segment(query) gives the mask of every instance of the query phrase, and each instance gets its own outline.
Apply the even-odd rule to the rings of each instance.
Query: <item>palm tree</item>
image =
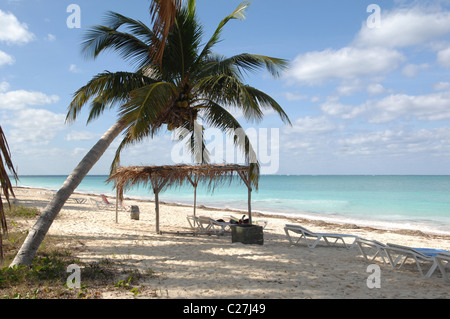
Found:
[[[45,208],[37,222],[30,231],[20,250],[11,264],[11,267],[19,265],[30,265],[38,249],[54,220],[65,203],[91,169],[98,161],[110,145],[125,127],[123,122],[118,121],[108,130],[84,157],[66,180],[61,189],[57,192],[52,200]],[[150,11],[155,30],[162,29],[170,27],[174,15],[180,4],[178,0],[150,0]],[[150,48],[150,54],[161,55],[164,48],[162,45]],[[164,33],[160,33],[159,41],[165,43],[166,39]],[[153,34],[154,40],[158,40],[158,33]]]
[[[210,40],[202,48],[201,39],[203,31],[197,20],[195,12],[195,1],[188,1],[188,5],[177,12],[174,24],[167,36],[167,41],[161,63],[148,54],[149,46],[144,42],[153,39],[150,30],[140,22],[132,20],[116,13],[110,13],[110,26],[122,26],[130,30],[131,34],[117,36],[117,32],[111,32],[111,27],[97,26],[88,34],[85,44],[85,51],[94,57],[106,49],[112,48],[119,49],[124,58],[129,59],[137,65],[138,72],[126,75],[134,80],[129,82],[120,98],[119,116],[120,120],[126,123],[125,136],[117,151],[112,170],[118,165],[122,148],[153,136],[164,126],[170,130],[181,128],[190,133],[191,148],[195,153],[205,154],[202,129],[196,122],[199,117],[208,125],[219,128],[231,134],[242,127],[234,117],[228,112],[227,107],[240,108],[248,120],[262,120],[264,108],[275,110],[285,122],[289,122],[288,117],[278,103],[268,95],[242,82],[244,73],[266,68],[276,78],[287,64],[285,60],[259,55],[244,53],[228,58],[213,54],[212,49],[220,39],[220,35],[226,23],[232,19],[242,19],[248,4],[243,3],[220,23]],[[89,120],[98,117],[104,110],[111,97],[118,98],[116,92],[125,81],[115,81],[117,85],[116,90],[104,90],[105,85],[101,85],[87,94],[85,89],[80,90],[80,98],[71,106],[70,115],[73,120],[93,93],[97,94],[91,107]],[[233,135],[236,143],[246,155],[248,161],[255,168],[253,181],[257,187],[258,166],[255,155],[246,134]],[[103,74],[99,78],[109,81],[110,74]],[[201,162],[208,162],[207,156],[201,156]]]
[[[48,215],[43,221],[38,220],[17,256],[12,265],[21,264],[30,264],[39,245],[57,214],[71,194],[108,146],[123,131],[124,137],[118,149],[112,166],[112,170],[119,165],[121,151],[127,146],[137,143],[148,137],[153,137],[161,128],[166,127],[170,130],[182,128],[190,134],[192,150],[205,154],[202,130],[198,130],[197,118],[201,117],[208,124],[228,132],[242,127],[237,120],[227,111],[225,105],[241,108],[246,118],[260,120],[263,116],[263,110],[268,108],[276,110],[284,121],[289,122],[288,117],[279,105],[268,95],[241,82],[244,72],[265,68],[277,77],[286,64],[284,60],[252,54],[242,54],[229,58],[213,55],[212,48],[219,40],[223,28],[231,19],[242,19],[248,4],[244,2],[230,15],[224,19],[204,47],[200,47],[202,31],[195,14],[195,0],[189,0],[186,7],[177,10],[172,26],[167,34],[162,57],[158,61],[155,47],[161,47],[159,40],[151,29],[143,23],[113,12],[108,13],[108,26],[94,26],[87,34],[83,47],[86,54],[95,58],[101,53],[109,49],[115,50],[125,59],[135,65],[136,72],[102,73],[93,78],[88,84],[77,91],[67,113],[67,121],[74,121],[84,106],[90,102],[89,122],[97,118],[106,110],[114,107],[118,107],[118,121],[82,161],[74,171],[41,216]],[[247,136],[238,135],[233,137],[237,145],[241,147],[253,169],[254,182],[257,183],[258,165]],[[123,32],[118,29],[123,28],[129,32]],[[206,162],[207,158],[203,157],[201,161]]]
[[[14,178],[17,180],[18,177],[11,160],[11,156],[8,144],[2,128],[0,126],[0,182],[3,194],[9,205],[10,203],[10,195],[15,196],[14,193],[7,170],[8,170],[12,173]],[[3,261],[3,235],[6,234],[8,229],[5,215],[3,202],[0,196],[0,222],[1,226],[0,233],[0,265]]]

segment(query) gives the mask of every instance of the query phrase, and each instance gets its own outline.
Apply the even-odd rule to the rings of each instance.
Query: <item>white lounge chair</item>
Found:
[[[187,219],[190,226],[192,230],[201,232],[205,233],[212,232],[216,234],[223,234],[231,224],[227,222],[221,222],[213,219],[209,217],[201,216],[194,216],[190,215],[192,216],[187,216]]]
[[[105,206],[105,207],[110,208],[116,208],[116,202],[114,201],[109,201],[105,194],[101,194],[102,201]],[[120,201],[118,207],[121,210],[130,210],[131,208],[131,206],[129,206],[123,205]]]
[[[192,230],[196,231],[198,229],[197,218],[196,216],[191,215],[186,217],[189,224]]]
[[[359,236],[343,234],[321,233],[315,233],[299,225],[286,224],[284,229],[287,236],[291,244],[298,244],[299,241],[303,239],[306,245],[310,248],[315,248],[322,238],[328,246],[336,246],[338,241],[341,241],[347,249],[354,247]],[[293,238],[290,236],[289,231],[300,235],[298,239],[294,242]],[[346,243],[345,238],[351,239],[352,243]],[[316,238],[312,242],[308,241],[308,238]],[[329,238],[333,239],[335,241],[330,243]]]
[[[85,198],[73,197],[68,198],[70,199],[76,203],[79,204],[83,204],[87,201],[86,200]]]
[[[450,283],[450,279],[446,271],[446,269],[450,264],[450,252],[446,252],[448,253],[440,253],[435,256],[435,259],[438,267],[443,277],[446,282]]]
[[[107,205],[101,201],[95,200],[97,199],[89,198],[89,200],[90,204],[98,209],[104,209],[108,208],[108,205]],[[110,207],[112,207],[111,205]]]
[[[410,258],[414,260],[417,267],[422,277],[426,277],[427,278],[431,277],[434,272],[438,266],[438,263],[435,257],[441,254],[445,254],[448,252],[441,250],[435,249],[413,248],[406,246],[396,244],[388,243],[385,248],[386,253],[389,259],[391,266],[398,269],[402,268],[406,261]],[[429,269],[425,274],[422,267],[426,264],[431,264]]]
[[[91,198],[89,198],[89,202],[92,203],[90,204],[100,210],[105,209],[115,210],[116,208],[115,202],[109,202],[101,201]],[[118,209],[120,210],[127,211],[131,210],[131,206],[125,206],[121,204],[119,204]]]
[[[214,232],[214,234],[224,234],[224,232],[229,230],[229,227],[232,223],[219,221],[213,219],[209,217],[202,216],[198,216],[197,222],[202,230],[207,232],[210,231]]]
[[[385,265],[389,263],[385,260],[388,259],[385,250],[386,245],[382,243],[375,240],[366,239],[364,238],[358,238],[356,242],[361,253],[365,260],[369,262],[373,262],[378,257],[380,257]]]

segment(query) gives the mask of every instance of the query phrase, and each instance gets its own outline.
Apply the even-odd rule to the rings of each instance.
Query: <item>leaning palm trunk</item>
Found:
[[[27,266],[31,265],[37,251],[53,222],[68,199],[91,169],[97,162],[115,139],[125,127],[124,123],[119,121],[110,128],[87,154],[73,171],[51,201],[46,207],[38,220],[29,233],[27,237],[12,263],[11,266],[25,265]]]

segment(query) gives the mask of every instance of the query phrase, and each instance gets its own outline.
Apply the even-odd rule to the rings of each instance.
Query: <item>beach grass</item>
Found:
[[[122,267],[120,260],[105,259],[93,262],[84,262],[72,256],[82,248],[83,244],[79,241],[68,239],[64,237],[50,235],[46,237],[30,267],[22,266],[12,268],[8,266],[20,248],[28,233],[28,226],[40,215],[40,209],[33,207],[12,205],[6,212],[9,230],[4,242],[4,260],[0,272],[0,299],[98,299],[105,291],[118,290],[127,290],[134,295],[138,294],[144,289],[139,285],[142,281],[156,276],[150,269],[145,272]],[[69,265],[77,264],[82,270],[82,284],[79,289],[67,287],[67,279],[70,274],[67,270]]]

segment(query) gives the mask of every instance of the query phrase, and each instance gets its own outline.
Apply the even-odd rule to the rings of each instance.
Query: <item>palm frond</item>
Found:
[[[69,106],[66,118],[66,122],[72,122],[76,120],[77,116],[81,110],[88,102],[92,100],[88,123],[102,114],[104,110],[118,103],[125,103],[129,100],[131,92],[141,87],[155,82],[155,80],[146,76],[141,72],[132,73],[128,72],[119,72],[113,73],[109,72],[105,72],[97,75],[74,94],[74,98]]]
[[[166,42],[169,32],[175,21],[176,13],[181,5],[182,0],[152,0],[150,6],[151,19],[153,22],[153,41],[155,45],[152,50],[156,60],[161,66],[163,54],[165,49]],[[195,1],[189,0],[189,8],[195,7]]]
[[[220,42],[220,37],[222,33],[224,26],[231,20],[235,19],[244,20],[245,18],[245,11],[250,4],[250,2],[242,2],[231,14],[226,17],[221,21],[210,39],[206,44],[202,51],[199,55],[199,59],[201,60],[207,56],[211,54],[211,50],[213,46]]]
[[[84,37],[82,45],[82,52],[89,58],[97,58],[99,54],[105,51],[110,50],[117,52],[123,59],[128,61],[139,69],[154,62],[151,50],[152,46],[155,45],[152,31],[142,22],[128,18],[115,12],[108,13],[108,20],[109,26],[100,25],[94,26],[88,30]],[[117,30],[122,26],[126,29],[124,32]]]
[[[167,41],[162,59],[162,73],[166,75],[163,77],[166,81],[179,82],[185,79],[186,75],[191,73],[197,60],[199,48],[201,44],[201,40],[203,33],[203,28],[199,25],[198,20],[195,15],[190,13],[188,8],[181,8],[178,12],[173,26],[167,37]]]
[[[241,125],[234,116],[223,107],[213,101],[209,101],[202,106],[202,117],[208,125],[218,128],[228,134],[232,138],[234,143],[244,155],[247,164],[251,166],[251,170],[254,174],[251,174],[251,181],[257,189],[259,177],[259,164],[256,153],[249,138]]]
[[[137,89],[131,92],[129,101],[120,107],[119,116],[128,123],[132,123],[127,131],[130,137],[140,140],[142,136],[149,134],[152,136],[161,125],[159,121],[163,112],[165,111],[167,106],[173,98],[177,89],[173,84],[165,82],[156,82]],[[150,126],[151,130],[147,130]]]
[[[254,72],[264,68],[274,77],[278,77],[282,74],[280,73],[287,68],[288,64],[287,60],[277,58],[254,54],[244,53],[228,58],[222,62],[226,64],[229,63],[234,65],[244,72],[248,72],[249,71]]]
[[[196,163],[205,164],[210,163],[210,154],[205,144],[204,133],[203,127],[196,120],[193,125],[185,125],[184,128],[190,131],[190,137],[187,143]]]
[[[14,192],[7,170],[11,172],[17,181],[18,177],[13,165],[9,148],[5,135],[1,127],[0,128],[0,154],[1,152],[0,161],[0,182],[2,190],[2,193],[6,200],[9,206],[10,202],[10,195],[15,196]],[[3,234],[7,233],[8,229],[5,215],[3,202],[0,196],[0,260],[2,263],[3,259]]]
[[[239,79],[234,76],[224,75],[220,75],[216,76],[211,76],[201,79],[197,84],[198,88],[207,99],[214,101],[223,105],[228,105],[240,109],[247,121],[261,121],[264,115],[259,103],[258,99],[255,98],[253,91],[249,90],[250,87],[241,82]]]
[[[276,112],[284,123],[291,125],[291,122],[288,116],[283,109],[272,97],[265,93],[253,87],[249,86],[245,86],[244,91],[245,89],[245,98],[249,100],[250,104],[253,108],[256,104],[258,109],[272,110]],[[243,103],[244,108],[247,103]],[[249,113],[251,113],[255,110],[251,110],[253,111]]]

